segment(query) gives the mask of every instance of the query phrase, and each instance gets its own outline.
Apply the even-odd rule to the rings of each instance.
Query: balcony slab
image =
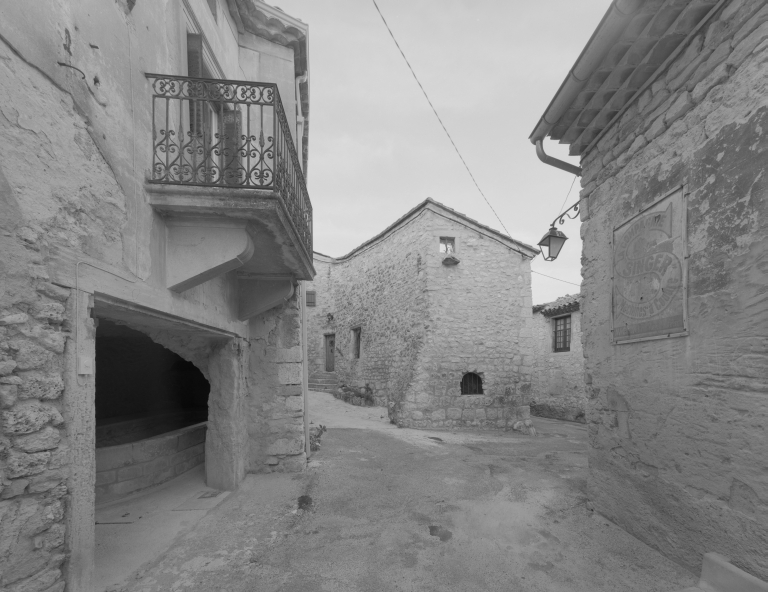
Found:
[[[146,182],[145,187],[149,197],[149,204],[168,221],[170,226],[190,223],[191,219],[208,220],[212,228],[217,227],[217,221],[242,221],[253,245],[253,255],[236,269],[251,276],[289,277],[299,280],[310,280],[316,275],[312,263],[312,253],[308,252],[279,194],[274,191],[240,187],[219,187],[165,184]]]

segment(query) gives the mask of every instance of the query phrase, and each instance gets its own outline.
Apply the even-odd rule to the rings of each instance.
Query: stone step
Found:
[[[324,392],[331,393],[336,390],[336,389],[332,387],[315,385],[310,384],[308,387],[309,390],[314,391]]]
[[[336,386],[339,384],[338,381],[328,380],[314,380],[310,379],[309,382],[312,384],[319,384],[331,386]]]

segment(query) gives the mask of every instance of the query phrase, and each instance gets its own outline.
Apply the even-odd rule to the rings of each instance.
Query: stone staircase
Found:
[[[308,389],[314,391],[331,392],[339,387],[339,383],[335,373],[333,372],[315,371],[310,376],[308,380]]]

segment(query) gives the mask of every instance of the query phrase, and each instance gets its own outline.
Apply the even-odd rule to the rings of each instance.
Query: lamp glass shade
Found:
[[[560,252],[564,244],[567,239],[566,235],[552,226],[539,243],[540,248],[545,261],[552,261],[556,259]]]

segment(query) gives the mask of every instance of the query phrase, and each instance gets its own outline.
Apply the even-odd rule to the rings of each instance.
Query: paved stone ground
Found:
[[[583,425],[540,419],[534,420],[540,435],[536,438],[510,433],[477,433],[397,429],[386,423],[384,409],[351,407],[326,394],[311,393],[312,421],[329,426],[306,474],[253,475],[232,495],[178,540],[170,550],[135,576],[125,592],[196,591],[320,592],[471,591],[665,592],[682,589],[695,583],[694,576],[588,509],[585,496],[586,458],[586,432]],[[305,510],[298,509],[301,501],[312,504]]]

